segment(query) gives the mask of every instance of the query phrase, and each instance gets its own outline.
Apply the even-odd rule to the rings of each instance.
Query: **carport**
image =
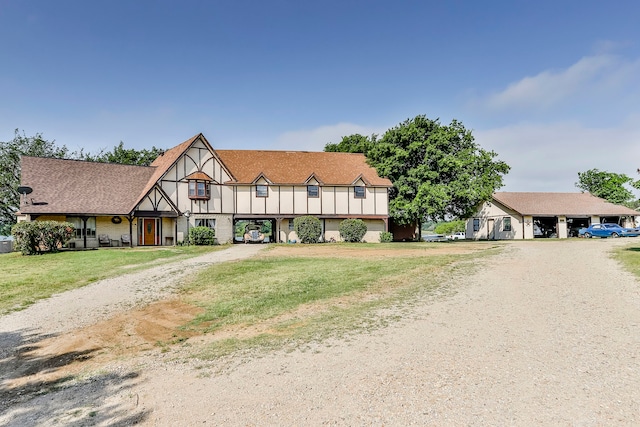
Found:
[[[531,192],[498,192],[493,194],[492,199],[479,206],[474,216],[468,219],[467,224],[466,235],[476,240],[483,239],[523,239],[546,238],[564,238],[577,236],[579,229],[595,223],[616,223],[625,227],[633,227],[640,213],[622,205],[617,205],[587,193],[553,193]]]

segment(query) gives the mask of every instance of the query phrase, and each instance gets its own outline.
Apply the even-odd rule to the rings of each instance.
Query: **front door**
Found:
[[[156,219],[144,219],[143,228],[143,245],[155,245],[156,228]]]
[[[488,222],[488,239],[492,240],[495,239],[495,220],[493,219],[489,219]]]

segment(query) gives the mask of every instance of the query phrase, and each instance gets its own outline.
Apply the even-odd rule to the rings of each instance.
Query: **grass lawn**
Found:
[[[214,250],[220,250],[226,246],[205,247],[201,246],[175,246],[177,247],[90,250],[86,251],[68,251],[52,254],[24,256],[17,252],[0,255],[0,315],[12,311],[21,309],[39,300],[60,292],[81,287],[102,279],[153,266],[162,261],[172,261],[195,256]]]
[[[624,265],[626,269],[633,273],[636,277],[640,279],[640,238],[639,236],[637,242],[634,240],[633,244],[616,249],[614,253],[614,257]]]
[[[383,311],[393,306],[402,307],[431,294],[443,292],[444,279],[468,273],[478,258],[497,253],[499,245],[482,243],[466,243],[474,250],[460,251],[461,245],[446,246],[429,243],[406,243],[402,244],[380,244],[300,245],[281,249],[285,256],[279,256],[278,247],[262,256],[239,262],[216,265],[202,271],[196,279],[184,288],[183,301],[201,308],[203,312],[184,328],[192,332],[208,334],[211,342],[198,356],[204,358],[213,358],[240,350],[256,348],[279,348],[288,343],[297,344],[357,330],[381,326],[399,314],[394,310]],[[331,255],[318,253],[318,249],[328,249]]]

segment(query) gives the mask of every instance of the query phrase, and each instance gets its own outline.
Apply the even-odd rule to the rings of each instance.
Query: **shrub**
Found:
[[[74,230],[73,224],[67,222],[47,221],[36,221],[34,222],[22,222],[13,226],[12,231],[15,241],[17,249],[24,255],[31,255],[40,253],[46,251],[55,253],[59,251],[59,248],[68,242],[72,237]]]
[[[465,231],[466,227],[466,222],[463,220],[454,220],[449,222],[444,222],[437,224],[434,230],[435,234],[452,234],[456,232]]]
[[[393,234],[390,232],[381,232],[380,235],[379,239],[381,243],[385,243],[392,242],[393,240]]]
[[[363,238],[367,231],[367,227],[363,220],[359,219],[347,219],[340,222],[339,229],[340,235],[343,240],[347,242],[361,242]]]
[[[294,229],[301,243],[318,243],[320,237],[322,233],[321,221],[317,218],[312,216],[302,216],[294,219]]]
[[[215,245],[215,231],[209,227],[203,226],[198,226],[190,229],[189,234],[189,243],[196,245]]]

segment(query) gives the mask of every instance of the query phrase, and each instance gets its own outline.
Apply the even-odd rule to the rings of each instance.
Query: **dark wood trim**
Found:
[[[149,218],[177,218],[178,216],[177,212],[173,211],[143,211],[139,210],[134,212],[133,215],[134,217]]]

